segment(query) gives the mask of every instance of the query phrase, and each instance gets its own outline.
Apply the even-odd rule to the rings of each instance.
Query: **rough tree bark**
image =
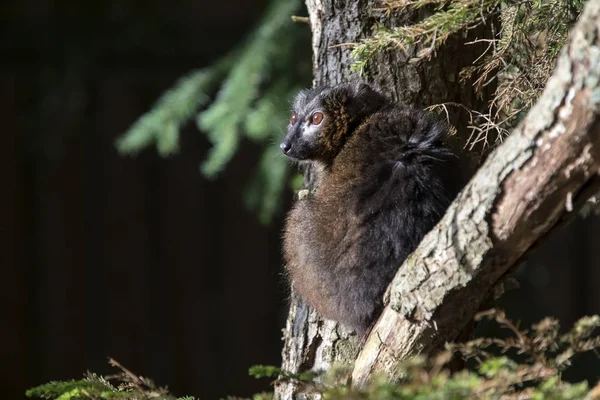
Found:
[[[386,294],[387,306],[361,349],[356,337],[331,321],[323,321],[298,298],[293,297],[284,337],[283,368],[291,372],[326,369],[334,362],[355,364],[351,382],[360,386],[375,372],[385,372],[393,376],[399,361],[411,355],[434,350],[458,335],[491,289],[530,247],[571,216],[576,208],[600,187],[600,57],[598,38],[600,25],[600,0],[591,0],[560,58],[557,68],[539,102],[506,142],[493,153],[452,205],[443,219],[402,266]],[[374,20],[383,18],[374,11],[376,1],[336,2],[329,0],[307,0],[313,35],[315,84],[332,84],[356,78],[349,70],[349,49],[336,44],[354,42],[368,31]],[[457,85],[458,70],[473,59],[461,49],[461,58],[450,63],[444,53],[427,63],[407,64],[399,52],[383,54],[365,78],[400,100],[423,105],[455,100],[473,105],[472,95]],[[294,398],[298,389],[292,382],[277,384],[276,395],[284,400]],[[402,23],[413,17],[404,15],[385,23],[391,25]],[[307,186],[311,184],[311,171],[306,171]],[[456,42],[443,51],[455,52]]]

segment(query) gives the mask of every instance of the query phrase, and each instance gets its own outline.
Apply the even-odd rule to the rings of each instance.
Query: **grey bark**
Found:
[[[411,355],[434,350],[457,336],[476,311],[487,294],[528,249],[573,216],[573,211],[600,187],[600,51],[598,37],[600,22],[600,0],[592,0],[587,6],[559,60],[556,70],[538,103],[505,143],[492,154],[452,205],[441,222],[427,236],[399,270],[386,295],[387,305],[361,349],[356,337],[330,321],[323,321],[298,298],[293,299],[284,337],[283,368],[288,371],[328,369],[334,362],[354,364],[352,382],[356,385],[364,384],[374,372],[386,372],[393,378],[399,361]],[[345,47],[329,48],[331,44],[353,42],[368,30],[372,3],[360,1],[350,5],[332,5],[330,1],[307,0],[313,32],[320,32],[319,38],[313,38],[316,82],[331,84],[353,78],[347,69],[349,58]],[[450,101],[448,97],[460,93],[460,88],[448,78],[462,66],[443,63],[443,53],[431,62],[417,65],[402,65],[401,54],[383,54],[369,78],[401,100],[422,104]],[[296,395],[298,388],[292,383],[281,383],[276,388],[277,397],[289,399]]]

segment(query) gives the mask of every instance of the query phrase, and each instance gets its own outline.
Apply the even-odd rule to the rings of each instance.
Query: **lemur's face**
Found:
[[[294,104],[287,129],[287,132],[280,146],[281,149],[286,156],[298,161],[316,159],[319,155],[320,151],[319,146],[320,139],[329,121],[328,117],[321,101],[321,97],[315,89],[300,92],[296,98]]]
[[[365,118],[375,112],[387,102],[386,98],[367,85],[358,83],[341,85],[331,88],[315,88],[301,91],[296,97],[292,108],[292,112],[286,135],[280,146],[285,155],[295,160],[316,160],[330,162],[335,158],[357,125]]]

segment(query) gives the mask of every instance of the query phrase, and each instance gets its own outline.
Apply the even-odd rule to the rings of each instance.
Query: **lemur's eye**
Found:
[[[315,112],[311,117],[311,123],[315,125],[319,125],[322,121],[324,117],[322,112]]]
[[[290,121],[289,121],[291,125],[294,125],[296,121],[296,113],[292,113],[290,117]]]

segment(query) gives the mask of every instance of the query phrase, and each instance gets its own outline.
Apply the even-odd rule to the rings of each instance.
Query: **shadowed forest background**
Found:
[[[200,175],[199,166],[211,144],[191,123],[182,134],[179,153],[164,160],[151,148],[134,158],[119,155],[113,142],[177,80],[191,70],[209,65],[241,42],[266,9],[267,1],[222,0],[218,2],[180,1],[168,4],[131,1],[58,2],[9,0],[0,5],[0,113],[4,140],[0,148],[2,166],[0,288],[0,384],[5,398],[22,398],[26,388],[52,380],[79,378],[87,370],[109,374],[108,355],[137,373],[168,386],[174,394],[216,398],[229,394],[246,395],[268,388],[246,374],[252,364],[280,364],[281,334],[286,312],[286,285],[282,274],[280,252],[281,213],[266,227],[243,204],[244,189],[263,150],[246,140],[219,178],[210,182]],[[499,302],[510,318],[528,324],[545,316],[556,316],[565,327],[584,314],[600,314],[600,262],[598,256],[600,225],[597,216],[573,223],[534,252],[516,273],[522,287],[505,295]],[[584,360],[577,371],[579,378],[599,379],[600,370],[587,368]],[[288,189],[280,203],[285,211],[293,194]]]

